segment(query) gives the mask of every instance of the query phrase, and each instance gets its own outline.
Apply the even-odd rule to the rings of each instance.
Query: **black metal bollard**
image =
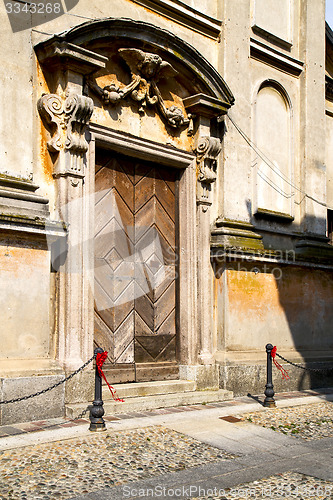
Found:
[[[89,431],[102,431],[106,430],[105,422],[103,418],[104,412],[102,397],[102,380],[99,373],[98,368],[96,363],[95,374],[95,396],[93,404],[90,408],[90,424]],[[97,347],[94,351],[95,357],[99,353],[104,353],[103,349]]]
[[[273,344],[267,344],[266,346],[267,360],[267,382],[265,386],[266,388],[264,393],[266,397],[265,398],[263,405],[265,407],[272,408],[276,407],[276,404],[274,398],[274,387],[272,381],[272,361],[271,352],[273,348]]]

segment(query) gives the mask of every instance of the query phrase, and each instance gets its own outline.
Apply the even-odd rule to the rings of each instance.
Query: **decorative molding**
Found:
[[[222,147],[221,142],[218,138],[210,137],[201,137],[198,142],[195,150],[197,157],[197,162],[199,166],[200,171],[199,176],[199,181],[210,184],[216,180],[216,166],[217,162],[216,160],[217,156],[220,152]]]
[[[82,160],[84,155],[88,149],[88,144],[85,138],[85,129],[93,112],[94,106],[91,98],[75,94],[70,94],[64,101],[56,94],[45,94],[38,100],[37,107],[42,119],[52,135],[46,146],[51,153],[70,153],[70,157],[65,161],[57,162],[55,167],[54,176],[65,175],[71,175],[75,177],[83,177],[83,164]],[[78,180],[71,180],[73,186],[78,185]]]
[[[105,67],[108,60],[106,57],[76,45],[67,42],[58,35],[56,35],[49,40],[40,43],[35,46],[35,50],[39,63],[44,66],[53,71],[57,69],[71,70],[83,75],[89,74]]]
[[[146,106],[155,106],[163,120],[171,127],[176,129],[184,127],[188,127],[189,136],[193,133],[193,124],[191,119],[191,115],[185,117],[183,111],[178,107],[173,105],[168,108],[165,104],[157,84],[160,78],[173,78],[178,72],[167,62],[162,60],[159,55],[147,52],[134,48],[122,48],[117,51],[129,68],[131,73],[131,81],[128,85],[121,87],[117,84],[108,85],[103,88],[99,87],[95,79],[92,77],[85,79],[89,88],[94,92],[107,104],[114,105],[128,96],[139,103],[139,113],[144,114]]]
[[[228,110],[231,106],[231,103],[205,94],[197,94],[183,99],[184,107],[185,105],[186,110],[191,112],[192,114],[211,119],[211,118],[221,116],[226,114]]]
[[[203,206],[203,211],[206,211],[208,207],[212,204],[210,197],[211,185],[216,179],[217,157],[221,150],[222,146],[220,139],[213,137],[204,136],[199,138],[195,150],[197,158],[197,163],[199,170],[197,196],[197,204]]]
[[[94,105],[91,98],[80,95],[74,95],[72,94],[65,99],[64,106],[64,115],[66,127],[66,134],[65,149],[69,150],[78,155],[83,155],[88,149],[88,144],[84,135],[86,126],[90,119],[94,109]]]
[[[265,218],[271,220],[275,220],[279,222],[292,223],[290,222],[294,221],[294,216],[291,215],[287,213],[279,212],[272,210],[261,208],[257,208],[254,214],[255,218]]]
[[[14,233],[18,236],[23,236],[32,240],[38,240],[47,238],[48,243],[53,242],[59,238],[63,238],[68,234],[63,222],[54,221],[47,219],[39,219],[34,216],[10,215],[0,212],[0,227],[1,233]]]
[[[132,0],[136,3],[152,10],[188,28],[213,39],[218,39],[220,35],[222,26],[222,21],[203,13],[179,0]]]
[[[65,228],[61,222],[53,221],[49,220],[49,208],[47,199],[35,193],[39,187],[30,180],[16,177],[6,174],[0,174],[0,229],[3,234],[10,233],[14,233],[18,236],[22,236],[31,240],[41,239],[46,237],[51,238],[56,237],[64,233]]]
[[[177,168],[185,168],[189,167],[195,158],[194,154],[183,150],[173,147],[128,134],[124,132],[113,130],[107,127],[94,123],[90,123],[88,129],[97,145],[101,145],[105,148],[108,147],[114,151],[141,159],[159,163],[159,164]]]
[[[255,232],[254,226],[250,223],[244,221],[240,221],[221,218],[218,218],[215,223],[215,227],[211,230],[211,249],[220,250],[218,249],[228,250],[233,252],[239,250],[243,252],[260,252],[264,250],[262,239],[262,235]]]
[[[309,235],[305,235],[304,239],[296,243],[296,255],[298,259],[300,259],[322,263],[327,263],[332,265],[333,259],[333,246],[328,243],[329,238],[322,239],[309,238]]]
[[[298,77],[302,72],[304,68],[304,63],[291,57],[290,56],[280,52],[279,50],[274,49],[263,43],[251,38],[250,41],[250,55],[252,58],[270,65],[285,72],[286,73]]]
[[[84,136],[85,128],[92,114],[94,108],[92,99],[81,95],[72,94],[63,101],[57,94],[45,94],[38,100],[37,107],[39,112],[43,120],[53,132],[52,138],[48,141],[47,146],[52,153],[58,152],[63,148],[77,154],[82,155],[88,150],[88,145]],[[65,130],[65,137],[63,137],[63,130]]]
[[[255,25],[252,26],[252,31],[256,34],[264,38],[268,41],[277,45],[286,50],[290,51],[293,45],[292,41],[289,41],[274,34],[266,30],[255,24]]]
[[[234,97],[228,86],[214,66],[205,59],[199,51],[179,37],[169,31],[152,24],[143,21],[120,18],[110,18],[106,19],[91,21],[72,28],[63,34],[57,36],[57,40],[63,40],[69,43],[84,46],[103,39],[130,40],[132,44],[143,46],[147,46],[147,43],[164,53],[169,54],[171,58],[176,58],[181,62],[182,70],[182,75],[193,80],[199,92],[207,93],[232,105],[234,101]],[[41,46],[49,41],[40,43]],[[156,4],[155,0],[152,3]]]

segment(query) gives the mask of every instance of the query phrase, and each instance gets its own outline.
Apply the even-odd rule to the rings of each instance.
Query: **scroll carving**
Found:
[[[47,145],[49,151],[54,153],[65,149],[82,157],[87,150],[88,146],[84,136],[85,128],[91,117],[93,110],[93,102],[91,98],[80,95],[74,94],[69,95],[64,101],[56,94],[44,94],[38,101],[37,105],[39,113],[45,124],[50,130],[52,136]]]
[[[221,150],[221,142],[218,138],[208,137],[201,137],[199,140],[195,150],[197,157],[197,162],[199,165],[199,176],[198,181],[205,183],[213,183],[216,179],[216,169],[217,161],[216,159]]]
[[[197,163],[199,168],[197,196],[197,203],[203,206],[203,210],[206,211],[211,204],[210,195],[211,185],[216,179],[217,157],[221,150],[221,141],[217,138],[205,136],[206,137],[200,137],[195,150],[197,158]]]
[[[97,94],[106,104],[114,105],[128,96],[139,103],[139,113],[144,114],[146,106],[156,106],[157,110],[164,121],[173,128],[178,129],[182,127],[188,127],[188,132],[191,136],[193,132],[193,124],[191,115],[185,116],[182,109],[174,105],[167,107],[163,99],[158,86],[158,81],[162,78],[173,78],[178,73],[171,65],[156,54],[145,52],[141,50],[132,48],[127,49],[123,48],[118,50],[119,54],[126,63],[131,73],[131,82],[126,86],[121,87],[115,83],[102,88],[98,86],[96,80],[91,77],[87,79],[87,83],[91,90]]]

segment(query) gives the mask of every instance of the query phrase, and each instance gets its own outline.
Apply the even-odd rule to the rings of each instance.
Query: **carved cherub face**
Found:
[[[119,49],[119,53],[128,65],[133,75],[138,75],[148,80],[154,79],[156,81],[162,77],[168,78],[170,77],[174,77],[177,73],[171,65],[167,62],[162,60],[162,58],[157,54],[145,52],[139,49]]]
[[[145,53],[145,57],[143,62],[142,63],[138,65],[138,67],[141,71],[142,74],[149,79],[153,77],[158,73],[162,60],[158,55],[150,53]]]

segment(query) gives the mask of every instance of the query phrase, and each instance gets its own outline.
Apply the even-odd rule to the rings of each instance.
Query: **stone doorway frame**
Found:
[[[212,304],[212,271],[210,265],[210,213],[212,184],[216,180],[217,158],[221,150],[221,139],[216,122],[217,117],[223,118],[234,101],[232,93],[214,67],[195,49],[171,33],[149,24],[125,19],[111,19],[86,23],[60,35],[55,35],[35,46],[37,58],[44,74],[49,76],[49,93],[38,97],[38,109],[44,125],[50,132],[49,151],[53,153],[53,175],[57,192],[57,205],[66,207],[61,216],[65,226],[73,235],[74,249],[69,247],[63,273],[59,273],[57,285],[57,360],[66,372],[77,368],[91,357],[93,342],[93,297],[90,285],[93,281],[91,264],[92,247],[86,244],[92,234],[91,206],[87,202],[92,185],[94,147],[98,143],[122,153],[183,169],[180,184],[180,295],[180,378],[196,380],[198,388],[218,387],[218,370],[215,364],[213,347]],[[121,35],[134,43],[144,40],[152,46],[168,52],[169,56],[178,59],[187,74],[191,74],[201,92],[182,99],[186,111],[196,116],[192,153],[128,135],[97,124],[89,123],[94,107],[92,99],[83,95],[85,77],[105,67],[107,58],[83,47],[85,40]],[[66,272],[74,265],[76,273]],[[71,399],[73,391],[69,390],[67,400]],[[70,205],[76,201],[76,210]]]
[[[179,345],[179,355],[177,361],[182,365],[195,362],[195,347],[197,343],[197,320],[196,316],[197,306],[197,266],[196,243],[197,239],[196,230],[196,156],[192,153],[142,138],[126,134],[95,123],[89,123],[87,134],[89,144],[86,181],[87,199],[91,199],[91,195],[95,192],[95,152],[98,147],[136,159],[145,160],[171,168],[175,168],[180,171],[179,182],[179,199],[178,204],[179,216],[179,277],[178,281],[179,291],[179,299],[176,305],[179,325],[178,339]],[[94,241],[94,210],[88,210],[89,214],[87,241]],[[93,318],[90,318],[91,323],[89,331],[94,331]],[[93,258],[93,248],[89,250],[90,259]],[[88,270],[93,266],[93,260],[88,265]],[[93,301],[90,306],[93,310]],[[188,227],[192,228],[189,232]]]

